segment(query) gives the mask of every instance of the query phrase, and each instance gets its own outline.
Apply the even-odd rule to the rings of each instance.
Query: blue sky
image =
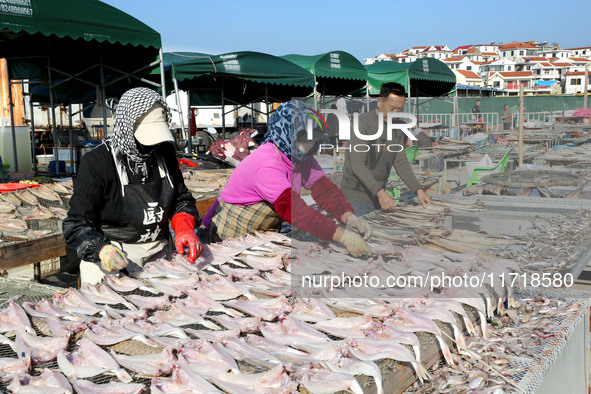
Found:
[[[370,0],[326,0],[287,2],[264,0],[260,1],[144,0],[101,0],[130,14],[161,33],[164,51],[190,51],[212,53],[222,53],[241,50],[252,50],[278,55],[293,53],[313,55],[334,50],[343,50],[361,59],[420,45],[447,45],[452,49],[460,45],[531,40],[557,42],[564,48],[591,46],[591,37],[588,32],[590,24],[591,4],[590,0],[534,1],[499,1],[409,0],[405,1],[387,0],[376,1]]]

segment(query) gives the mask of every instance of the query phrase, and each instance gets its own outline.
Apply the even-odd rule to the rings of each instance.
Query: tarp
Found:
[[[416,97],[430,96],[432,97],[445,95],[454,89],[456,84],[456,78],[454,73],[442,62],[436,59],[430,58],[422,58],[410,63],[400,63],[389,61],[382,61],[366,66],[368,74],[369,95],[379,95],[381,84],[387,82],[396,82],[404,86],[407,92],[410,92],[411,96]]]
[[[105,71],[105,81],[113,81],[124,73],[132,73],[156,60],[161,46],[160,34],[135,18],[111,6],[96,0],[5,0],[0,3],[0,57],[8,58],[9,70],[11,79],[28,79],[34,81],[48,81],[47,66],[52,66],[52,80],[62,79],[67,76],[76,75],[77,81],[70,80],[59,87],[64,91],[80,92],[80,95],[60,95],[72,102],[82,102],[86,96],[95,92],[95,86],[102,83],[98,65],[103,64],[113,69]],[[126,79],[117,84],[118,89],[114,93],[118,94],[140,83],[130,81]],[[147,69],[144,75],[149,75]]]
[[[170,71],[172,77],[177,79],[179,88],[190,92],[190,100],[192,105],[221,105],[223,96],[227,105],[235,103],[242,104],[247,104],[266,96],[278,101],[284,101],[296,97],[307,96],[314,88],[314,76],[304,69],[282,58],[259,52],[242,51],[216,55],[186,52],[164,53],[164,69]]]
[[[351,54],[343,51],[332,51],[327,53],[316,55],[304,55],[292,54],[281,57],[292,62],[306,69],[316,76],[318,83],[318,91],[324,94],[331,95],[342,95],[349,94],[366,86],[367,77],[367,71],[361,62]]]

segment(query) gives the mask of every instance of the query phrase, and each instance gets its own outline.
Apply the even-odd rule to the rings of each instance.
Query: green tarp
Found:
[[[52,68],[51,75],[54,82],[75,75],[77,80],[70,80],[55,88],[67,93],[58,96],[68,99],[63,103],[80,102],[95,95],[95,86],[101,84],[101,77],[98,64],[106,65],[104,76],[106,83],[113,81],[125,74],[132,74],[156,60],[161,46],[160,34],[133,17],[111,6],[96,0],[1,0],[0,5],[0,56],[8,59],[9,70],[11,79],[28,79],[32,81],[42,81],[45,85],[49,79],[48,65]],[[109,93],[116,96],[129,88],[141,84],[137,79],[126,78],[111,85]],[[144,78],[148,75],[148,70],[136,73]],[[39,99],[45,101],[44,94],[40,93]]]
[[[296,97],[306,96],[312,92],[314,84],[314,76],[304,69],[282,58],[263,53],[243,51],[216,55],[183,52],[179,53],[164,53],[164,66],[178,82],[179,89],[190,91],[191,105],[221,105],[223,95],[225,104],[246,104],[260,100],[267,95],[276,101],[284,101]]]
[[[116,44],[160,48],[161,44],[160,34],[143,23],[118,9],[96,0],[3,0],[0,4],[0,28],[9,30],[13,35],[2,38],[17,39],[21,36],[39,34],[48,37],[79,39],[86,41],[106,42]],[[25,52],[28,48],[21,48],[18,52]],[[12,56],[12,52],[8,55],[4,52],[2,56]],[[6,49],[4,43],[1,50]],[[3,35],[8,32],[2,31]]]
[[[318,83],[318,91],[326,95],[343,95],[350,94],[365,87],[367,79],[367,71],[361,62],[349,53],[342,51],[333,51],[328,53],[313,56],[293,54],[282,56],[282,58],[286,59],[306,69],[316,76]]]
[[[378,95],[382,84],[386,82],[397,82],[404,86],[407,91],[414,97],[418,97],[431,96],[432,97],[445,95],[454,89],[456,84],[456,77],[452,70],[442,62],[436,59],[430,58],[423,58],[411,63],[400,63],[389,61],[382,61],[366,66],[368,73],[369,95]]]

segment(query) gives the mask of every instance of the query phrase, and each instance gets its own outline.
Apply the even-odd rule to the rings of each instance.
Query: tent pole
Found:
[[[69,126],[68,128],[69,132],[70,162],[71,162],[70,169],[70,174],[71,176],[74,172],[74,167],[75,159],[74,154],[73,135],[72,112],[71,103],[68,107],[68,122]]]
[[[55,113],[54,90],[51,68],[50,67],[50,58],[48,56],[48,75],[49,89],[50,105],[51,111],[47,114],[51,113],[52,132],[54,143],[54,160],[55,164],[56,174],[58,176],[60,175],[59,164],[59,140],[57,137],[57,127]]]
[[[8,86],[8,93],[10,116],[11,126],[11,130],[13,145],[13,152],[15,172],[18,172],[19,168],[18,167],[17,146],[16,135],[16,131],[14,117],[14,113],[12,91],[12,85],[9,73],[8,60],[6,60],[6,75]]]
[[[191,107],[190,96],[190,91],[187,91],[187,105],[189,118],[188,118],[190,123],[193,115],[193,111]],[[189,130],[188,149],[189,149],[188,153],[191,154],[193,153],[192,144],[192,137],[190,131],[191,124],[189,124]],[[195,130],[196,135],[197,134],[197,130]]]
[[[101,52],[100,76],[101,80],[102,103],[103,117],[103,129],[104,133],[103,134],[105,138],[108,134],[107,118],[106,113],[106,94],[105,85],[104,74],[103,57],[103,53]]]
[[[266,121],[268,124],[269,116],[269,102],[268,91],[268,87],[265,83],[265,107]]]
[[[165,102],[166,102],[166,95],[165,76],[163,58],[163,51],[162,46],[159,50],[160,64],[160,69],[161,85],[162,97]]]
[[[32,154],[33,166],[33,170],[36,174],[37,170],[36,150],[35,137],[35,133],[34,112],[34,107],[31,95],[29,95],[30,114],[31,124],[31,146]],[[30,89],[30,84],[29,86],[29,91]]]
[[[175,99],[178,110],[180,123],[181,125],[181,135],[187,136],[189,142],[190,137],[190,133],[189,129],[185,134],[185,128],[184,124],[183,113],[180,101],[178,85],[178,82],[176,78],[173,79],[173,84],[175,91]],[[188,149],[188,145],[185,149],[186,150]],[[187,152],[185,153],[189,153],[191,152]]]
[[[366,81],[366,112],[369,112],[369,83],[370,82]]]
[[[314,96],[314,108],[317,112],[318,109],[317,96],[317,84],[316,75],[314,75],[314,88],[313,92]]]
[[[226,137],[225,126],[225,116],[224,97],[224,81],[222,78],[221,95],[221,105],[222,125],[222,139],[225,139]]]

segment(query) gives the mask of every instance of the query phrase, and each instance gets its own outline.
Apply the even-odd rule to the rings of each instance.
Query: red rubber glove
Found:
[[[180,255],[184,254],[184,248],[186,245],[189,249],[188,261],[193,264],[203,251],[203,246],[194,232],[195,226],[195,218],[189,214],[181,212],[174,215],[171,221],[171,226],[175,234],[175,248]]]

